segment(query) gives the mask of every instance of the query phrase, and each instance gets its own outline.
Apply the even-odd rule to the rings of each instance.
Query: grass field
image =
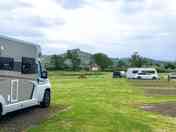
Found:
[[[144,89],[142,88],[144,83],[133,82],[123,79],[112,79],[110,73],[97,73],[96,75],[88,73],[87,75],[87,79],[78,79],[79,73],[52,72],[49,73],[49,74],[53,89],[52,100],[52,107],[64,107],[64,110],[54,113],[46,120],[41,122],[39,125],[29,129],[28,132],[153,132],[176,132],[176,119],[171,117],[163,116],[162,115],[150,112],[146,112],[138,107],[144,104],[151,104],[156,103],[176,101],[176,96],[144,96]],[[163,85],[167,85],[163,81]],[[173,82],[173,86],[176,84]],[[168,85],[172,86],[172,84]],[[156,83],[152,84],[155,85]]]

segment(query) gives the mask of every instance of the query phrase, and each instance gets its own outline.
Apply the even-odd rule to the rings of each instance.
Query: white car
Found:
[[[155,80],[159,79],[159,76],[156,69],[154,68],[129,68],[127,72],[127,78],[130,79],[140,79],[151,80]]]
[[[169,76],[170,79],[176,79],[176,72],[172,72],[174,73],[170,73]]]

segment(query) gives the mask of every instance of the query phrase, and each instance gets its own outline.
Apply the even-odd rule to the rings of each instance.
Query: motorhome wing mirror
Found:
[[[46,71],[42,71],[41,76],[41,78],[47,79],[48,77],[48,72]]]

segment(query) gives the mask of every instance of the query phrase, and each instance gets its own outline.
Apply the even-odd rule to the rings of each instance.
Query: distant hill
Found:
[[[84,68],[87,67],[88,67],[88,66],[92,61],[93,63],[93,55],[89,53],[82,51],[79,49],[73,49],[69,51],[74,52],[76,52],[78,54],[81,61],[81,63],[80,67]],[[42,63],[49,65],[50,64],[51,56],[53,55],[44,55],[41,60],[42,60]],[[67,65],[71,65],[71,63],[68,58],[67,60],[66,58],[65,62]],[[58,56],[60,56],[65,57],[67,53],[62,53],[64,54],[58,54]]]
[[[93,63],[93,57],[92,59],[93,55],[92,54],[82,51],[79,49],[73,49],[69,51],[74,52],[76,52],[78,54],[81,61],[81,63],[80,67],[85,68],[83,67],[87,67],[92,61]],[[60,56],[64,56],[62,57],[66,56],[67,53],[63,53],[65,54],[61,54]]]
[[[160,64],[172,63],[174,62],[165,61],[157,60],[144,57],[143,59],[145,59],[145,61],[146,61],[150,64],[156,65],[157,64],[161,65]],[[125,64],[128,65],[130,62],[130,58],[111,58],[114,64],[115,65],[119,63],[119,61],[121,61]]]

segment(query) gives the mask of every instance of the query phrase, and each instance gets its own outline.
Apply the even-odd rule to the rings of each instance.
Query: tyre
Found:
[[[155,77],[153,77],[152,80],[157,80],[157,78]]]
[[[2,105],[0,103],[0,120],[2,116]]]
[[[141,80],[142,79],[139,75],[137,78],[137,79]]]
[[[40,104],[41,107],[44,108],[45,108],[49,107],[50,103],[50,97],[51,99],[50,91],[48,90],[46,90],[44,94],[43,100]]]

